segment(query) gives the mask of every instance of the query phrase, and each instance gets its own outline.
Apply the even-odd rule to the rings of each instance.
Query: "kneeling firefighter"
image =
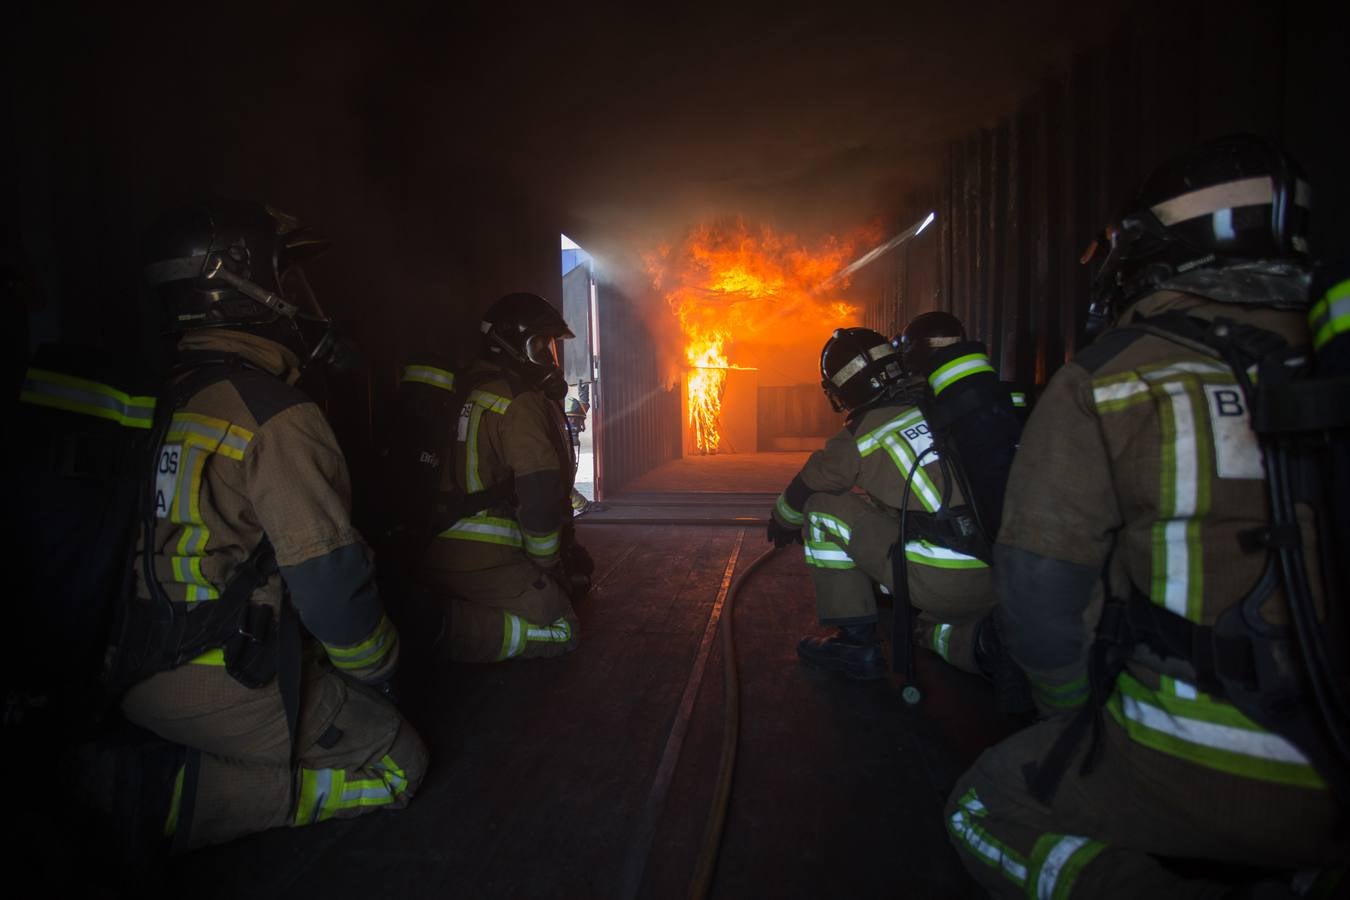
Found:
[[[570,502],[574,465],[562,403],[567,387],[559,363],[558,342],[574,335],[555,308],[540,296],[513,292],[494,302],[483,317],[480,358],[458,372],[415,363],[404,372],[405,410],[419,409],[423,427],[406,429],[410,435],[422,434],[424,446],[399,451],[402,457],[421,466],[423,486],[435,486],[414,500],[422,503],[420,532],[427,537],[416,577],[423,603],[446,609],[448,657],[456,661],[483,662],[564,654],[578,646],[579,626],[571,602],[586,592],[593,566],[585,550],[576,543]]]
[[[887,673],[875,624],[878,620],[874,584],[894,595],[898,567],[892,564],[892,553],[904,554],[904,585],[921,613],[916,626],[925,643],[957,667],[978,671],[972,631],[994,602],[988,565],[974,554],[937,537],[937,526],[898,545],[902,521],[943,515],[964,504],[961,486],[947,477],[938,455],[933,451],[930,428],[918,406],[924,381],[904,373],[900,350],[880,334],[864,328],[838,329],[824,345],[821,357],[822,386],[836,411],[847,413],[846,426],[811,457],[775,503],[768,538],[780,547],[794,540],[804,542],[822,624],[839,626],[835,636],[805,638],[797,646],[798,655],[807,663],[859,679],[879,679]],[[896,639],[908,652],[910,633]]]
[[[390,701],[400,642],[374,587],[370,554],[350,519],[350,484],[344,458],[323,413],[295,384],[304,367],[339,363],[343,351],[297,265],[325,245],[289,218],[260,206],[219,202],[186,207],[160,221],[147,238],[144,278],[177,349],[169,383],[156,400],[132,589],[122,605],[108,681],[126,718],[169,743],[84,748],[84,780],[94,799],[115,788],[135,809],[106,808],[150,837],[169,835],[174,849],[188,849],[283,825],[300,825],[406,806],[422,779],[429,758],[421,739]]]
[[[1095,280],[1091,322],[1113,325],[1052,377],[1027,426],[1013,469],[995,555],[1000,619],[1009,654],[1029,674],[1044,720],[986,751],[958,782],[945,811],[948,832],[967,869],[992,895],[1069,897],[1228,896],[1226,884],[1187,878],[1155,857],[1208,860],[1222,865],[1311,871],[1350,860],[1345,826],[1350,784],[1350,709],[1347,705],[1344,547],[1332,541],[1336,498],[1324,462],[1345,446],[1350,410],[1344,364],[1332,365],[1337,331],[1350,332],[1342,284],[1308,312],[1310,188],[1286,154],[1259,139],[1237,137],[1213,142],[1171,160],[1148,177],[1129,214],[1108,228],[1096,246],[1106,250]]]

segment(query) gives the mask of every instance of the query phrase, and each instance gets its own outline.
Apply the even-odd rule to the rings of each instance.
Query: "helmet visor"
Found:
[[[560,338],[550,335],[535,334],[528,337],[525,342],[524,348],[527,359],[533,364],[557,368],[561,368]]]

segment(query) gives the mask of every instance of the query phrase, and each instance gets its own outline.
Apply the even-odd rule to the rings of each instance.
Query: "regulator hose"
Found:
[[[727,814],[736,760],[740,725],[740,690],[733,629],[735,604],[740,588],[751,575],[777,551],[778,547],[770,547],[747,566],[734,580],[729,591],[721,624],[721,643],[724,665],[724,725],[720,761],[711,804],[705,826],[703,841],[688,892],[689,900],[702,900],[709,891],[719,852]]]

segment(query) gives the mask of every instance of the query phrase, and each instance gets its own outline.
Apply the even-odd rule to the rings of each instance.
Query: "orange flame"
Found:
[[[795,235],[776,232],[767,225],[752,229],[740,218],[722,220],[693,227],[677,247],[664,246],[643,258],[656,290],[662,291],[684,335],[684,358],[690,369],[686,384],[689,425],[700,453],[716,453],[721,443],[720,414],[728,370],[742,368],[729,362],[729,350],[738,342],[777,347],[800,345],[805,339],[821,340],[833,329],[856,321],[858,309],[838,298],[849,282],[837,274],[863,251],[881,239],[880,223],[859,230],[847,240],[828,236],[815,247],[805,245]]]

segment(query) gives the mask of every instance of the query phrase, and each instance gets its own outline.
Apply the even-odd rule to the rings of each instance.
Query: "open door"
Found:
[[[600,400],[595,332],[595,309],[596,295],[592,257],[564,235],[562,239],[563,274],[563,314],[576,339],[565,342],[563,368],[569,390],[565,406],[573,433],[573,444],[577,457],[576,488],[588,501],[599,501],[602,489],[597,458]]]

